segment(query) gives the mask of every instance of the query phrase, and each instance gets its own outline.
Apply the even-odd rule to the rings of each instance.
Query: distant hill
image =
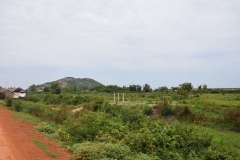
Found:
[[[89,87],[90,88],[95,86],[99,86],[102,85],[102,84],[92,79],[88,78],[79,78],[69,77],[65,77],[67,78],[60,79],[56,81],[52,81],[54,82],[58,82],[61,87],[64,88],[70,86],[76,86],[77,88],[81,88],[85,86]],[[40,85],[36,85],[37,90],[38,89],[42,89],[47,86],[51,86],[49,85],[53,82],[48,82]]]

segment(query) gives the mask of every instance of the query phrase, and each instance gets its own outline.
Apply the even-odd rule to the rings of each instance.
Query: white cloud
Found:
[[[67,1],[53,1],[41,0],[34,1],[24,0],[20,1],[0,1],[0,45],[1,67],[16,66],[55,66],[76,67],[90,69],[104,70],[108,68],[122,70],[133,70],[158,71],[167,70],[171,71],[186,70],[195,70],[200,71],[206,69],[210,72],[222,69],[227,66],[235,66],[231,68],[240,68],[239,61],[240,23],[239,19],[240,11],[238,8],[240,1],[234,0],[193,1],[187,0],[180,1],[174,0],[170,1],[122,0],[111,1],[101,0],[77,1],[73,0]]]

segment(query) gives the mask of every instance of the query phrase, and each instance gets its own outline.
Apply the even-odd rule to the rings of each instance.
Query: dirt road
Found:
[[[58,146],[56,142],[50,139],[38,132],[33,129],[34,123],[24,121],[22,122],[11,119],[11,115],[17,114],[16,113],[6,108],[0,107],[0,160],[54,160],[52,159],[59,160],[67,160],[70,155],[70,153],[65,150],[65,149]],[[34,141],[40,142],[40,143],[45,145],[47,147],[47,151],[50,153],[57,155],[57,157],[53,158],[46,154],[43,150],[44,149],[39,148]]]

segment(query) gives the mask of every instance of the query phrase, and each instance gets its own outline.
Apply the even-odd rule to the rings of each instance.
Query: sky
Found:
[[[91,78],[105,85],[129,86],[131,84],[143,85],[147,83],[153,88],[164,86],[171,87],[186,82],[192,83],[195,88],[199,85],[207,84],[208,88],[240,87],[240,0],[203,0],[199,1],[187,0],[112,0],[37,0],[0,0],[0,87],[19,87],[26,89],[31,85],[54,81],[65,77],[86,78]]]

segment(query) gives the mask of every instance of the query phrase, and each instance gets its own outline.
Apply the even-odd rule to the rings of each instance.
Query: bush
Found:
[[[152,108],[153,107],[145,106],[143,109],[143,113],[146,115],[151,115],[153,111]]]
[[[77,142],[90,141],[94,140],[97,134],[101,131],[107,131],[109,132],[112,127],[111,122],[106,116],[105,114],[101,115],[94,112],[88,111],[87,113],[83,113],[78,117],[80,118],[70,118],[65,121],[61,127],[61,130],[69,134],[71,143],[72,142]],[[66,138],[63,135],[62,139]]]
[[[55,133],[55,129],[50,125],[46,122],[41,122],[43,123],[40,123],[36,126],[34,128],[41,132],[48,134],[50,134]]]
[[[240,111],[239,109],[235,109],[229,108],[231,109],[225,109],[224,114],[223,112],[224,120],[225,122],[229,122],[233,124],[234,128],[233,129],[237,131],[240,131]]]
[[[184,106],[184,107],[180,109],[180,110],[177,114],[177,116],[185,120],[193,120],[194,119],[194,115],[192,110],[187,106]]]
[[[101,142],[83,142],[85,143],[78,144],[72,147],[74,151],[73,154],[70,158],[70,160],[75,160],[86,159],[90,160],[99,159],[123,159],[130,154],[130,150],[127,146],[116,143],[118,144],[116,144]]]
[[[4,101],[5,101],[7,107],[11,107],[13,103],[13,101],[11,97],[6,97]]]
[[[155,147],[156,139],[155,137],[147,127],[145,127],[135,132],[127,132],[129,133],[125,135],[124,140],[123,139],[124,144],[128,145],[132,151],[137,152],[141,152],[147,154],[151,154],[153,151],[154,145]]]
[[[18,112],[22,111],[23,109],[21,101],[17,100],[16,101],[15,100],[13,105],[15,110]]]
[[[27,94],[26,100],[34,102],[36,102],[40,101],[41,97],[40,99],[39,95],[34,94],[30,95],[32,94],[28,95]]]
[[[171,115],[171,111],[172,113],[170,106],[166,105],[165,104],[162,108],[162,115],[165,116]]]

